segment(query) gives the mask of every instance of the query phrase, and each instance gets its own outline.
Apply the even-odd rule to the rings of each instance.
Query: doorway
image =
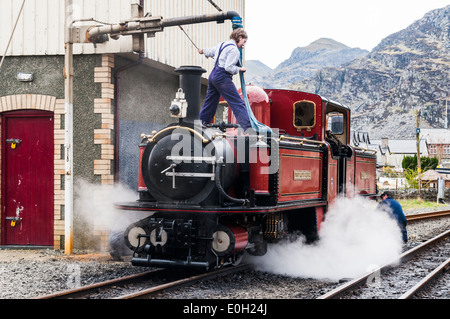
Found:
[[[2,162],[1,167],[2,171],[1,204],[2,245],[29,246],[53,246],[54,238],[54,119],[53,112],[30,110],[7,112],[2,114]]]

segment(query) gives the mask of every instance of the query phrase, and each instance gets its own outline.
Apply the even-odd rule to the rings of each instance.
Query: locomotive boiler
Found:
[[[205,70],[195,66],[185,66],[176,70],[180,75],[180,87],[167,112],[177,121],[159,131],[143,134],[140,149],[139,186],[139,199],[135,202],[115,204],[117,208],[127,211],[154,212],[149,216],[128,226],[124,234],[125,243],[133,252],[132,264],[136,266],[178,266],[210,269],[238,263],[245,252],[258,256],[266,254],[268,243],[275,243],[295,234],[301,234],[309,241],[315,241],[329,206],[337,196],[376,196],[375,168],[377,159],[373,151],[350,146],[350,108],[315,94],[285,90],[265,90],[251,85],[246,87],[247,96],[254,116],[262,123],[273,129],[269,132],[242,131],[225,102],[221,103],[214,123],[206,126],[199,123],[201,77]]]

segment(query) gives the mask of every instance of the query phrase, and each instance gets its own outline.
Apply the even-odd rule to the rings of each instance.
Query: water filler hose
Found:
[[[254,115],[249,103],[248,98],[246,91],[246,86],[244,76],[244,72],[240,72],[240,79],[242,94],[243,98],[250,121],[253,129],[258,133],[267,135],[272,134],[271,128],[259,122]],[[243,28],[242,17],[237,16],[232,19],[232,24],[233,30],[239,28]],[[239,48],[240,54],[240,65],[243,66],[243,52],[242,48]]]

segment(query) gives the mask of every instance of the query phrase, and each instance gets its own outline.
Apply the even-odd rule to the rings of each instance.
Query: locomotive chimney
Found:
[[[188,103],[187,114],[185,118],[180,120],[186,122],[190,123],[194,123],[194,120],[198,120],[201,107],[200,103],[201,87],[201,75],[207,71],[201,67],[195,66],[182,66],[174,71],[178,72],[180,75],[180,87],[184,92]]]

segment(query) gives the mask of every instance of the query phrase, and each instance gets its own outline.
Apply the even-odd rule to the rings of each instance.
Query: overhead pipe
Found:
[[[183,17],[173,18],[161,19],[161,25],[163,28],[168,27],[181,25],[194,24],[209,22],[215,22],[222,23],[226,20],[232,20],[233,18],[240,17],[239,13],[235,11],[229,11],[223,12],[224,11],[216,13],[200,15]]]
[[[93,27],[88,30],[88,39],[94,41],[104,34],[108,34],[113,36],[120,35],[127,35],[145,33],[149,33],[153,34],[157,32],[161,32],[165,27],[169,27],[192,24],[211,22],[223,23],[226,20],[232,20],[236,18],[240,18],[240,14],[235,11],[228,11],[224,12],[220,12],[211,14],[198,15],[182,17],[168,18],[165,19],[161,17],[154,16],[136,19],[113,25],[108,25],[97,27]]]

